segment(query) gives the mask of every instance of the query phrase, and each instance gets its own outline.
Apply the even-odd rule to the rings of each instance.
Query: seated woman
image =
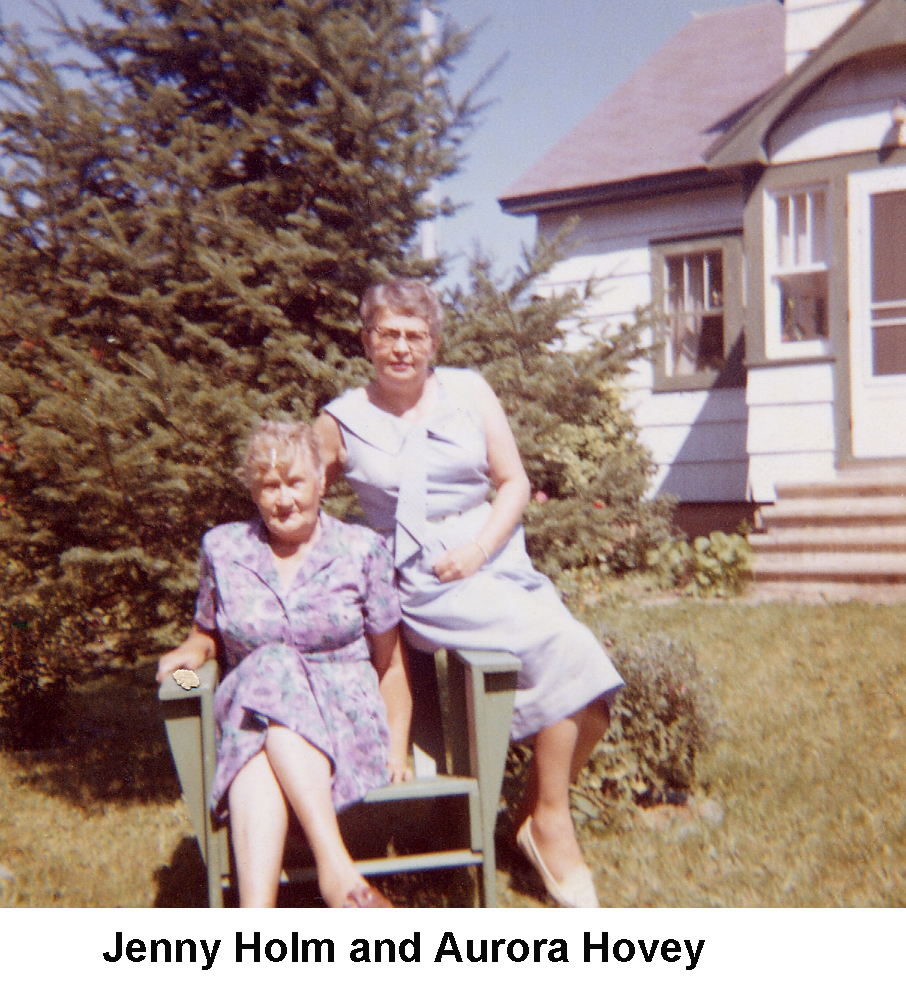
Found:
[[[219,657],[225,673],[213,700],[219,740],[211,806],[218,818],[229,815],[241,906],[275,906],[288,823],[288,806],[294,810],[314,854],[321,896],[330,907],[383,907],[391,904],[358,874],[341,837],[335,812],[362,798],[370,788],[411,778],[406,756],[412,704],[398,631],[400,615],[391,559],[379,537],[366,528],[345,525],[319,510],[325,479],[319,440],[309,425],[263,421],[253,432],[237,475],[251,493],[261,519],[216,526],[202,540],[200,587],[192,630],[184,643],[159,659],[158,681],[180,668],[196,669],[210,658]]]
[[[430,651],[440,647],[507,650],[522,662],[511,733],[516,740],[531,739],[534,747],[532,766],[517,822],[517,844],[538,871],[550,895],[562,906],[597,907],[598,901],[591,872],[584,864],[569,811],[569,787],[609,724],[609,703],[624,683],[592,633],[569,614],[551,582],[533,568],[526,553],[520,519],[529,498],[529,485],[513,434],[498,399],[479,373],[432,366],[439,346],[443,312],[434,292],[418,280],[396,280],[370,288],[361,304],[363,345],[376,373],[370,385],[346,393],[326,406],[315,425],[324,442],[328,482],[344,473],[357,494],[369,525],[381,533],[394,553],[407,637],[416,649]]]

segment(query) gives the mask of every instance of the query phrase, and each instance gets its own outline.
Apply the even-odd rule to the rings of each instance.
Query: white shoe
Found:
[[[517,833],[516,840],[520,849],[539,874],[549,894],[560,906],[570,908],[600,908],[591,872],[584,864],[576,865],[562,881],[556,880],[548,870],[537,848],[531,833],[531,816],[528,816]]]

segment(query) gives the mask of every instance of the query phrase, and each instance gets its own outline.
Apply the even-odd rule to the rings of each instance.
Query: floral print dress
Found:
[[[268,724],[275,723],[296,732],[326,755],[332,766],[332,798],[337,811],[362,798],[369,789],[386,784],[389,732],[386,712],[366,636],[383,633],[398,624],[400,612],[390,555],[378,536],[365,527],[347,525],[321,513],[322,533],[288,587],[281,584],[261,521],[225,524],[211,529],[202,540],[200,583],[194,622],[203,630],[220,632],[223,678],[213,699],[217,738],[216,769],[210,804],[217,817],[226,816],[228,787],[243,766],[263,749]]]

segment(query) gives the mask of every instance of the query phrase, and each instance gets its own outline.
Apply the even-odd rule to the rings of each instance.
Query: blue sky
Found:
[[[466,147],[468,157],[460,173],[440,186],[439,193],[465,205],[456,217],[442,221],[438,230],[439,248],[451,256],[449,281],[461,280],[476,243],[493,258],[495,270],[503,276],[519,261],[522,245],[534,239],[534,219],[504,216],[496,199],[527,169],[696,14],[708,13],[753,0],[435,0],[435,7],[465,28],[483,24],[453,81],[454,90],[463,91],[475,83],[490,66],[506,55],[506,60],[483,90],[484,99],[492,101]],[[41,20],[26,0],[0,0],[3,19],[32,25]],[[94,4],[89,0],[56,0],[62,10],[90,19]]]

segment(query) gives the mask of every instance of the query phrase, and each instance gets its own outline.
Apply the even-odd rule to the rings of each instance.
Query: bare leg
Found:
[[[539,732],[534,741],[534,753],[523,797],[516,814],[516,828],[520,827],[528,816],[532,815],[532,835],[548,869],[555,878],[562,880],[570,870],[583,862],[569,808],[569,789],[609,725],[609,708],[602,697],[574,715]]]
[[[285,799],[265,753],[261,752],[246,764],[233,780],[228,793],[232,842],[238,881],[240,907],[276,907],[278,887],[288,823],[288,813]]]
[[[562,880],[571,869],[583,861],[576,837],[569,807],[570,772],[580,726],[578,715],[560,721],[540,731],[535,737],[532,764],[527,791],[531,795],[523,804],[524,810],[532,816],[532,834],[547,866],[554,878]]]
[[[320,751],[295,733],[283,727],[271,725],[268,730],[265,751],[274,773],[302,827],[315,858],[320,892],[328,906],[341,908],[351,889],[365,882],[356,869],[341,837],[330,789],[330,762]]]
[[[570,775],[570,783],[575,783],[581,770],[585,766],[598,743],[607,731],[610,724],[610,711],[606,699],[602,696],[590,704],[582,711],[577,741],[572,760]]]

